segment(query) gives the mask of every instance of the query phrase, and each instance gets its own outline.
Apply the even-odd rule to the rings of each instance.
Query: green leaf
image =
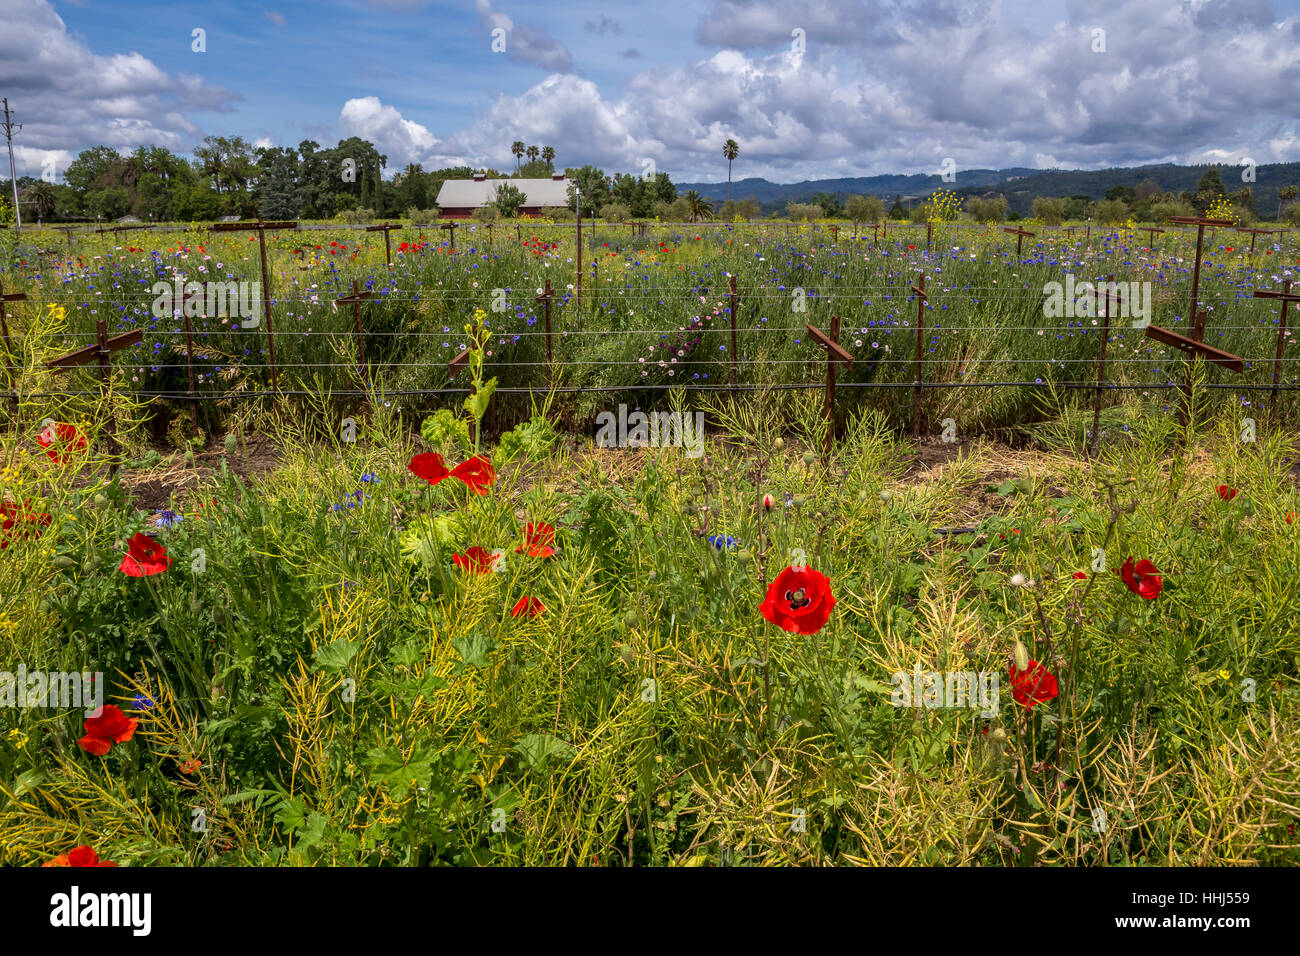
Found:
[[[495,389],[497,381],[495,377],[482,384],[472,395],[465,398],[464,407],[476,421],[481,420],[485,413],[491,397]]]
[[[339,638],[326,647],[318,648],[314,656],[314,660],[317,668],[328,673],[333,673],[343,670],[349,664],[361,648],[358,642],[349,638]]]
[[[515,745],[514,749],[519,753],[526,768],[533,769],[543,765],[550,757],[571,758],[575,748],[567,742],[548,734],[528,734],[521,738]]]
[[[464,637],[451,639],[453,646],[460,656],[465,666],[479,668],[489,666],[489,655],[497,646],[496,641],[477,631]]]

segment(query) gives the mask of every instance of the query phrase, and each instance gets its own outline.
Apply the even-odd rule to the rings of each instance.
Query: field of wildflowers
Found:
[[[185,391],[175,321],[150,314],[151,284],[198,272],[254,280],[257,257],[242,234],[12,258],[4,282],[30,297],[9,319],[16,390],[0,440],[0,863],[15,865],[1172,865],[1300,863],[1300,530],[1294,397],[1284,392],[1272,420],[1259,409],[1261,393],[1205,386],[1269,383],[1278,308],[1247,297],[1294,275],[1296,252],[1284,243],[1246,255],[1221,235],[1202,263],[1200,301],[1212,308],[1207,339],[1251,360],[1242,375],[1196,363],[1182,400],[1183,360],[1129,325],[1114,330],[1109,381],[1138,387],[1108,395],[1096,456],[1083,455],[1092,410],[1065,387],[1096,381],[1093,318],[1044,319],[1042,286],[1065,273],[1152,282],[1155,324],[1185,327],[1189,267],[1185,238],[1154,252],[1131,233],[1036,242],[1021,261],[1001,232],[901,233],[881,243],[777,226],[742,231],[651,229],[648,243],[610,227],[578,299],[571,233],[447,241],[395,236],[395,266],[349,236],[277,235],[273,315],[283,397],[236,398],[268,390],[264,331],[200,317],[204,436],[191,440],[187,407],[160,394]],[[915,301],[907,286],[928,275],[926,381],[1013,381],[1027,385],[926,391],[920,447],[903,436],[912,414],[911,388],[847,388],[829,455],[821,393],[779,387],[820,380],[826,355],[800,330],[838,313],[854,364],[840,383],[912,383]],[[628,401],[658,410],[704,410],[710,428],[702,457],[674,448],[593,448],[590,415]],[[146,334],[118,357],[110,390],[42,363],[80,343],[97,318]],[[626,390],[547,393],[537,291],[548,278],[556,290],[556,384]],[[741,381],[767,390],[736,396],[689,387],[729,380],[729,276],[739,287]],[[358,373],[349,308],[332,306],[356,278],[377,295],[364,307],[371,386]],[[474,396],[408,394],[449,384],[447,361],[467,347]],[[50,700],[54,675],[79,674],[80,701]],[[259,465],[248,452],[261,439],[275,451]],[[939,440],[942,419],[956,422],[957,441]],[[1283,383],[1297,380],[1288,339]]]

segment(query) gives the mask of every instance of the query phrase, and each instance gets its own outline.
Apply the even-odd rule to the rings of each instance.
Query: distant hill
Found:
[[[1201,177],[1213,164],[1190,166],[1160,164],[1099,170],[1040,170],[1024,168],[957,170],[955,183],[945,183],[938,174],[889,175],[805,181],[791,184],[776,184],[757,177],[732,181],[731,194],[734,199],[753,197],[763,205],[764,213],[783,210],[787,202],[807,201],[819,192],[845,197],[855,194],[875,194],[891,202],[894,196],[923,198],[943,186],[962,195],[1000,193],[1007,197],[1010,211],[1029,215],[1033,199],[1042,196],[1084,196],[1099,201],[1111,187],[1122,185],[1134,188],[1149,178],[1167,192],[1194,192]],[[1255,197],[1255,207],[1269,217],[1277,207],[1277,189],[1290,184],[1300,185],[1300,163],[1258,165],[1254,184],[1241,182],[1242,167],[1218,163],[1228,193],[1249,185]],[[726,181],[719,183],[678,183],[679,193],[692,188],[718,203],[724,200],[728,191]]]

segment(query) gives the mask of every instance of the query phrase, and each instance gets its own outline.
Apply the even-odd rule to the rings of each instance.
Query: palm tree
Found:
[[[1278,220],[1281,221],[1282,211],[1286,204],[1294,200],[1300,192],[1296,185],[1288,185],[1278,189],[1279,201]]]
[[[517,172],[519,172],[519,161],[525,153],[525,144],[521,141],[513,141],[511,149],[512,155],[516,156],[517,164]]]
[[[689,190],[684,195],[688,208],[690,222],[695,222],[713,217],[713,205],[695,190]]]
[[[739,151],[738,143],[734,139],[728,138],[724,143],[722,150],[724,156],[728,161],[728,180],[727,201],[730,202],[731,176],[731,171],[732,163],[737,156]]]
[[[527,146],[527,152],[530,162],[535,162],[538,158],[540,150],[537,146],[533,145]]]
[[[541,157],[547,164],[549,169],[554,170],[553,161],[556,155],[556,152],[554,148],[550,146],[544,146],[541,151]]]

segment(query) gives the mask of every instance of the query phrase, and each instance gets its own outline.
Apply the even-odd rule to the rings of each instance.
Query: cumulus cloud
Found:
[[[388,157],[388,168],[392,170],[413,162],[421,162],[434,153],[439,142],[427,128],[413,121],[404,119],[395,107],[383,104],[376,96],[349,99],[343,106],[339,120],[340,135],[344,138],[356,136],[374,143],[379,152]]]
[[[75,153],[90,145],[106,144],[125,152],[145,143],[182,151],[203,135],[187,114],[202,110],[225,111],[239,96],[224,88],[208,84],[195,75],[169,74],[138,52],[97,55],[80,39],[69,34],[64,23],[47,0],[0,0],[0,20],[6,25],[0,32],[0,84],[23,127],[15,146],[15,160],[19,175],[41,176],[43,159],[52,154],[60,157],[59,175]]]
[[[549,71],[567,73],[573,70],[572,59],[567,49],[544,29],[523,24],[515,24],[507,14],[493,11],[490,0],[475,0],[475,9],[484,25],[490,30],[504,29],[506,44],[505,53],[513,59],[541,67]]]

